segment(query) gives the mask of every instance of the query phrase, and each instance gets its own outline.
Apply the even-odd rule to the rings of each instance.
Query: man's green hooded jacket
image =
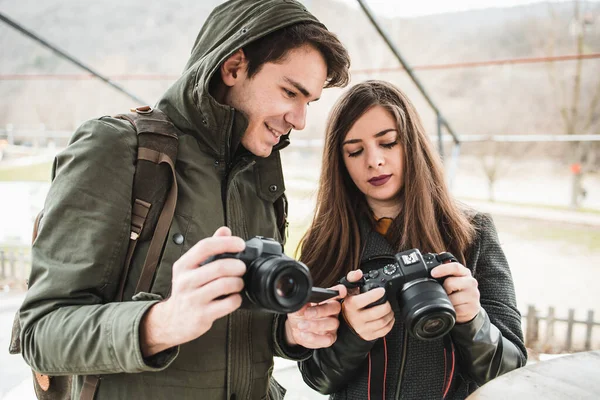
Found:
[[[110,302],[115,298],[129,239],[132,189],[137,147],[136,133],[127,121],[106,117],[86,122],[75,133],[69,146],[56,157],[53,169],[53,181],[44,208],[44,216],[33,249],[33,261],[29,290],[20,312],[22,354],[34,370],[51,375],[74,375],[73,396],[78,398],[84,375],[101,376],[96,399],[267,399],[274,355],[298,359],[307,353],[284,348],[282,337],[282,318],[269,314],[239,310],[217,321],[207,333],[193,341],[144,359],[140,351],[139,336],[140,320],[149,307],[170,294],[173,263],[196,242],[213,234],[218,227],[228,225],[234,234],[245,239],[260,235],[283,240],[277,228],[274,201],[284,194],[284,184],[278,148],[267,158],[258,158],[238,148],[248,120],[233,108],[218,103],[208,92],[210,79],[225,59],[239,48],[271,32],[292,24],[309,21],[318,22],[301,4],[291,0],[246,1],[227,1],[212,12],[199,34],[183,74],[167,91],[157,105],[181,131],[176,168],[179,192],[175,214],[150,293],[133,293],[148,246],[142,243],[138,246],[127,281],[124,303]]]

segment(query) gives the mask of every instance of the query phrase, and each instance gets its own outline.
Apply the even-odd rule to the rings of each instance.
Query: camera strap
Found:
[[[368,400],[386,400],[386,384],[388,360],[387,343],[386,338],[384,337],[377,341],[371,350],[368,355]],[[450,388],[454,377],[456,363],[455,354],[455,347],[451,339],[450,335],[445,335],[443,340],[444,342],[444,380],[442,390],[442,399],[445,399],[448,394]]]
[[[375,343],[368,356],[369,369],[368,384],[368,400],[385,400],[387,371],[387,362],[388,358],[387,351],[387,342],[385,336]]]
[[[454,375],[455,369],[455,348],[452,340],[449,334],[444,336],[444,378],[443,395],[442,399],[445,399],[448,393],[452,383]]]

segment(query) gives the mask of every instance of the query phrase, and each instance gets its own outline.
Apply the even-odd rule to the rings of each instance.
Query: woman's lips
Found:
[[[374,177],[368,180],[369,183],[374,186],[380,186],[385,184],[391,177],[391,175],[379,175],[381,176]]]

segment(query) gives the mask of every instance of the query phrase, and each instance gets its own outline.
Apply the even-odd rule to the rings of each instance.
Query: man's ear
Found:
[[[234,86],[246,73],[247,69],[247,60],[244,53],[242,49],[239,49],[225,60],[221,66],[220,71],[223,83],[227,86],[230,87]]]

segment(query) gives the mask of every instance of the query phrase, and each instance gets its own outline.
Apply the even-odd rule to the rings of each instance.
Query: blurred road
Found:
[[[0,399],[10,399],[14,400],[21,399],[25,400],[30,399],[36,399],[32,389],[29,389],[29,393],[20,389],[19,388],[18,393],[10,393],[16,390],[25,379],[30,379],[31,373],[28,367],[20,356],[16,355],[9,355],[8,350],[10,341],[10,337],[14,316],[24,297],[22,293],[17,294],[0,292]]]

